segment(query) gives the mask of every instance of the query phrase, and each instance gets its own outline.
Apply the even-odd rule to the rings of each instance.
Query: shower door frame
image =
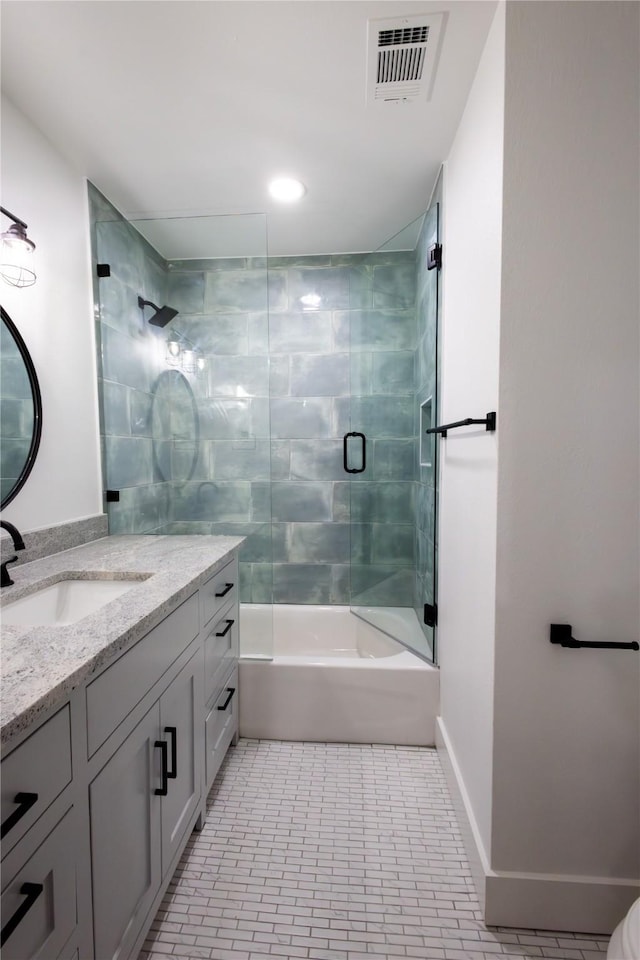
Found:
[[[351,559],[352,575],[351,579],[350,606],[352,613],[386,633],[430,664],[437,665],[437,593],[439,437],[433,435],[430,471],[432,490],[430,505],[430,524],[431,538],[427,550],[431,557],[430,594],[419,595],[418,565],[420,556],[419,543],[420,532],[417,527],[418,495],[421,477],[420,449],[421,431],[424,427],[421,416],[421,406],[427,399],[431,399],[431,426],[436,426],[440,401],[440,359],[442,294],[440,273],[442,264],[438,262],[434,276],[434,293],[430,326],[433,339],[433,381],[430,396],[422,398],[418,383],[414,382],[413,389],[415,412],[414,441],[415,445],[414,504],[413,518],[415,547],[414,560],[414,592],[412,608],[402,608],[415,610],[416,626],[420,630],[426,641],[427,649],[422,649],[420,639],[416,633],[417,645],[407,641],[393,626],[376,615],[377,610],[388,608],[391,604],[360,603],[354,602],[353,571],[355,551],[352,545]],[[354,417],[353,403],[354,393],[352,384],[350,430],[345,436],[343,457],[345,473],[358,474],[362,472],[354,463],[360,455],[356,445],[362,437],[362,468],[366,468],[371,460],[371,452],[366,447],[368,441],[362,432],[362,426]],[[442,238],[442,175],[440,172],[427,209],[422,217],[421,235],[427,217],[435,209],[435,237],[431,237],[441,250]],[[353,490],[359,479],[350,476],[350,512],[353,544]],[[434,626],[424,624],[427,603],[433,603],[435,618]],[[417,369],[420,345],[417,341],[414,349]],[[422,236],[415,249],[416,256],[427,251],[421,250]],[[416,298],[416,324],[420,300]],[[347,454],[347,442],[351,445]]]

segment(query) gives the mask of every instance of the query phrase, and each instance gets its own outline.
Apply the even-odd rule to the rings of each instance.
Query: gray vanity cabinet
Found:
[[[198,650],[179,672],[159,699],[131,732],[90,785],[92,884],[93,888],[95,957],[101,960],[128,956],[142,928],[163,880],[180,851],[186,831],[191,828],[201,797],[201,774],[198,760],[202,746],[198,717],[202,717],[202,705],[197,696],[201,674],[201,654]]]
[[[154,746],[160,730],[160,711],[157,702],[135,728],[90,785],[89,796],[91,815],[91,858],[95,957],[105,960],[118,956],[127,957],[161,884],[160,799],[154,792],[159,783],[158,752]]]
[[[72,691],[70,698],[35,727],[24,731],[2,757],[1,815],[3,840],[1,908],[2,960],[133,960],[138,954],[192,829],[204,818],[207,792],[231,742],[238,737],[237,695],[238,621],[238,565],[235,556],[176,606],[162,620]]]
[[[76,925],[76,872],[73,852],[77,821],[71,788],[72,777],[70,712],[68,704],[45,722],[2,760],[2,893],[0,902],[2,954],[3,960],[51,960],[57,956],[73,935]]]
[[[238,741],[238,670],[237,665],[239,654],[239,599],[237,562],[226,567],[201,590],[201,608],[204,625],[204,655],[205,741],[206,759],[205,764],[206,788],[208,792],[219,770],[229,745]]]
[[[76,874],[73,854],[75,821],[71,808],[3,890],[1,903],[3,937],[7,936],[2,948],[2,960],[50,960],[58,955],[73,933],[76,923]]]
[[[68,704],[47,721],[15,750],[1,761],[1,809],[3,857],[9,852],[70,782],[72,778],[70,712]]]
[[[206,763],[205,768],[207,793],[210,789],[221,766],[227,751],[231,743],[237,743],[238,735],[238,699],[236,695],[238,690],[238,670],[237,665],[229,675],[223,688],[218,697],[213,700],[207,712],[205,723]]]
[[[202,765],[199,761],[202,749],[202,703],[199,694],[201,683],[201,657],[197,653],[177,676],[160,700],[160,715],[161,737],[167,744],[169,778],[167,782],[167,795],[161,798],[162,866],[163,875],[170,867],[181,845],[181,841],[187,829],[191,824],[202,795]]]

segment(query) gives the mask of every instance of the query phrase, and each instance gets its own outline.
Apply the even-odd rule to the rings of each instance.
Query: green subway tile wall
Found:
[[[180,329],[207,357],[206,392],[198,398],[202,442],[209,447],[210,483],[206,490],[195,480],[175,489],[172,519],[175,523],[201,523],[212,529],[249,536],[243,551],[242,599],[258,601],[268,596],[266,564],[273,558],[273,598],[277,602],[348,603],[351,597],[349,564],[376,562],[376,574],[367,581],[368,596],[391,594],[384,581],[404,570],[401,601],[413,606],[415,555],[412,508],[415,477],[414,353],[417,342],[413,254],[391,254],[347,257],[273,258],[261,265],[254,260],[172,261],[168,263],[170,303],[181,311]],[[367,431],[369,468],[359,481],[355,512],[368,514],[352,533],[349,485],[342,463],[342,437],[350,428]]]
[[[432,501],[433,477],[418,464],[419,404],[435,381],[434,333],[426,322],[433,274],[417,269],[415,252],[288,258],[167,261],[90,185],[94,262],[109,262],[112,276],[95,281],[105,486],[120,490],[120,502],[109,506],[110,532],[235,534],[248,537],[241,551],[241,600],[254,602],[361,603],[419,607],[428,596],[429,548],[433,535]],[[198,414],[195,427],[190,406],[168,393],[169,410],[153,397],[161,377],[167,375],[166,335],[183,337],[206,359],[205,371],[187,377]],[[343,435],[353,429],[367,434],[367,471],[349,478],[343,468]],[[137,305],[138,294],[159,304],[169,303],[180,315],[164,330],[148,326]],[[357,441],[349,450],[354,463],[360,458]],[[424,251],[426,227],[417,253]]]

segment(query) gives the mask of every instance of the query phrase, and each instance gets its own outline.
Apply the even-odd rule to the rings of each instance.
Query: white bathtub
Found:
[[[358,617],[347,606],[269,605],[250,604],[241,606],[240,625],[241,640],[239,712],[240,736],[262,739],[332,742],[383,743],[401,745],[434,745],[439,699],[439,671]],[[271,641],[271,618],[273,618],[273,660],[263,659]]]

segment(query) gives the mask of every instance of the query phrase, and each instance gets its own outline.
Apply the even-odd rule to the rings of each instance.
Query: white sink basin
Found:
[[[112,600],[120,596],[140,583],[141,579],[120,579],[116,580],[96,579],[65,579],[1,606],[0,615],[3,624],[12,625],[30,626],[71,624],[96,611]]]

